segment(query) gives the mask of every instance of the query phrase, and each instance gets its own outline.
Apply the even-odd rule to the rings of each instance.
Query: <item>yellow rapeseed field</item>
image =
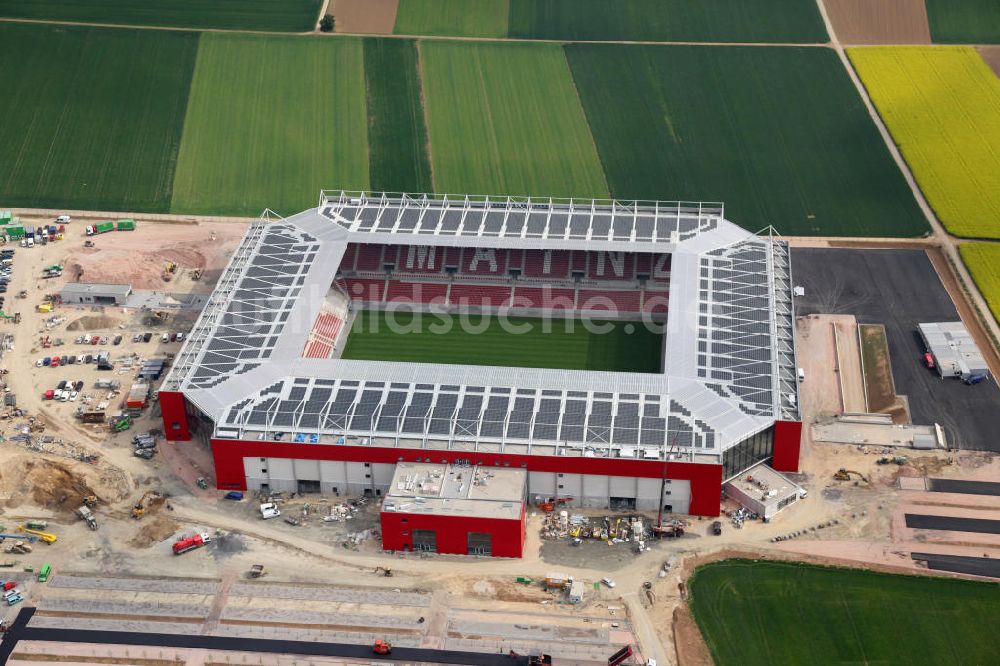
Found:
[[[882,47],[849,49],[849,55],[882,117],[932,207],[950,232],[965,237],[1000,238],[1000,81],[972,47]]]
[[[961,255],[981,292],[986,299],[994,317],[1000,322],[1000,244],[982,243],[965,243],[960,246]]]

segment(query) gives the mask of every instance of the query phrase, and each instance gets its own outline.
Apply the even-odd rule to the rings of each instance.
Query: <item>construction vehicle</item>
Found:
[[[155,455],[155,449],[136,449],[132,452],[134,456],[147,460],[151,460]]]
[[[374,643],[372,648],[374,653],[380,655],[387,655],[391,654],[392,646],[389,642],[382,639],[377,639]]]
[[[261,504],[259,508],[262,519],[268,519],[280,517],[281,513],[276,504],[270,502]]]
[[[4,547],[4,552],[8,554],[26,554],[30,553],[34,550],[31,545],[20,540],[18,540],[11,544]]]
[[[148,511],[154,500],[162,498],[159,492],[150,490],[144,493],[132,508],[131,513],[132,518],[137,519],[141,519]]]
[[[573,501],[574,497],[550,497],[548,500],[538,503],[537,507],[544,512],[551,513],[557,506],[561,506]]]
[[[172,280],[174,275],[177,271],[177,264],[172,261],[167,261],[162,272],[161,276],[163,280],[168,282]]]
[[[182,538],[173,544],[172,548],[174,555],[180,555],[195,549],[202,547],[211,541],[211,536],[207,533],[202,533],[187,537]]]
[[[98,504],[98,498],[94,495],[90,495],[92,496],[87,496],[83,498],[84,505],[92,510]]]
[[[374,572],[376,575],[380,574],[386,577],[393,577],[392,569],[382,566],[376,566]]]
[[[115,227],[114,222],[110,221],[104,221],[106,222],[101,222],[95,225],[89,225],[85,227],[85,234],[88,236],[98,235],[113,231]]]
[[[127,218],[125,219],[121,219],[116,222],[115,227],[116,231],[132,231],[136,229],[136,222],[132,219]]]
[[[253,564],[248,573],[248,577],[252,579],[260,578],[265,575],[264,565],[258,564]]]
[[[131,417],[127,415],[123,415],[114,418],[111,422],[111,428],[113,432],[123,432],[129,429],[132,424]]]
[[[91,240],[86,240],[84,243],[84,247],[87,248],[91,248],[95,247],[95,243]]]
[[[16,297],[20,299],[26,299],[28,294],[27,290],[22,289],[17,293]]]
[[[629,644],[620,649],[608,658],[608,666],[618,666],[633,655],[633,649]]]
[[[836,472],[834,473],[833,478],[838,481],[850,481],[852,474],[857,476],[861,480],[868,483],[868,478],[863,474],[857,471],[841,468]]]
[[[683,522],[678,521],[671,521],[661,525],[655,525],[651,527],[652,533],[660,538],[677,538],[683,536],[685,531]]]
[[[550,589],[567,589],[573,584],[573,578],[562,573],[548,573],[543,581],[543,587]]]
[[[95,518],[89,507],[85,505],[81,505],[76,511],[77,515],[87,523],[88,527],[92,530],[97,530],[98,526]]]
[[[23,525],[18,527],[18,531],[23,532],[27,534],[36,536],[42,541],[48,544],[56,543],[57,539],[57,536],[53,534],[48,533],[37,530],[33,530]]]
[[[36,305],[37,312],[45,314],[47,313],[51,313],[53,306],[51,302],[47,302]]]

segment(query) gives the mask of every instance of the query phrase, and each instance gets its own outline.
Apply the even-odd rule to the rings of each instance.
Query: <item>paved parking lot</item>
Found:
[[[942,379],[933,371],[923,366],[921,358],[925,350],[917,332],[918,322],[955,321],[960,317],[926,254],[920,250],[867,250],[795,248],[792,252],[793,284],[804,287],[806,294],[795,301],[796,314],[853,314],[860,323],[885,324],[896,391],[907,398],[913,423],[925,425],[937,423],[944,427],[951,448],[1000,451],[1000,391],[994,379],[970,387],[955,379]]]

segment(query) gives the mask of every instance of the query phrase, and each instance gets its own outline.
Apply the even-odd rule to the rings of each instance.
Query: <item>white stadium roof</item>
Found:
[[[318,207],[282,220],[268,212],[250,227],[176,360],[161,390],[180,391],[216,424],[214,437],[248,439],[294,438],[298,441],[371,443],[471,450],[559,453],[567,455],[714,456],[779,419],[798,420],[789,253],[785,241],[753,234],[725,220],[722,204],[479,198],[323,192]],[[656,374],[301,358],[301,353],[349,242],[507,248],[568,249],[670,253],[672,258],[665,346],[665,373]]]

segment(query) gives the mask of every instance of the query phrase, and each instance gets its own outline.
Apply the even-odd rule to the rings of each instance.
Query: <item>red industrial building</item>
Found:
[[[525,539],[525,508],[527,473],[523,470],[472,466],[435,465],[426,463],[398,463],[388,495],[383,502],[381,517],[383,548],[392,551],[416,551],[521,558]]]
[[[798,471],[800,437],[791,279],[787,242],[752,234],[725,220],[721,204],[454,199],[419,196],[324,192],[318,207],[286,219],[262,219],[250,227],[159,391],[165,434],[172,441],[199,440],[212,448],[218,488],[388,497],[382,519],[387,550],[419,549],[412,530],[434,530],[438,552],[470,552],[468,534],[490,534],[493,555],[518,556],[523,538],[523,517],[428,512],[399,494],[397,476],[411,464],[492,474],[516,472],[523,476],[525,498],[573,496],[572,506],[718,516],[723,484],[762,461],[783,472]],[[601,317],[663,327],[661,372],[615,372],[347,360],[339,357],[359,311],[405,307],[423,313],[497,312],[534,317]]]

